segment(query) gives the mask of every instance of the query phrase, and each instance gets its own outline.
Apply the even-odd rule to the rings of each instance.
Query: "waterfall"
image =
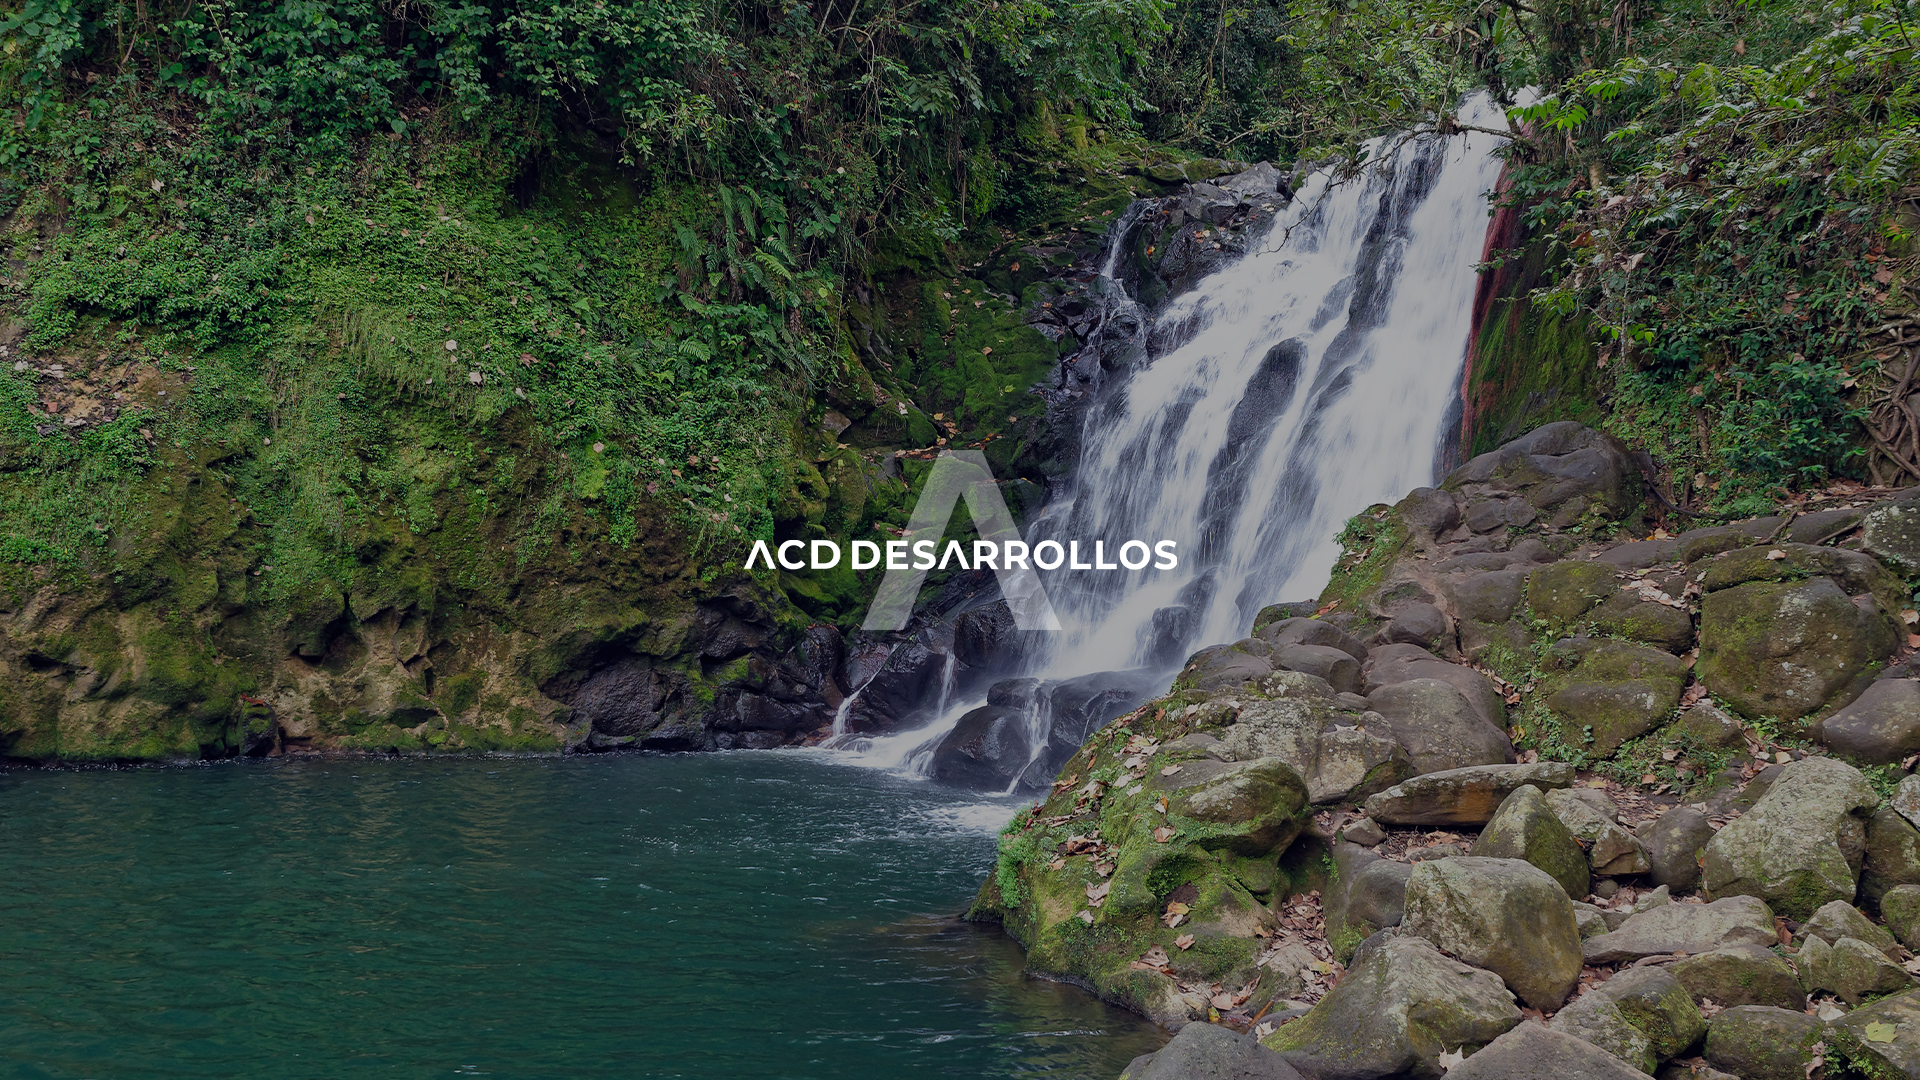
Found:
[[[1445,137],[1393,135],[1367,143],[1367,168],[1344,182],[1316,172],[1243,256],[1170,301],[1149,323],[1119,278],[1129,233],[1154,202],[1136,202],[1113,228],[1093,290],[1110,302],[1098,338],[1121,343],[1136,360],[1095,392],[1082,427],[1082,455],[1068,497],[1055,500],[1029,523],[1027,540],[1176,540],[1182,559],[1175,570],[1040,572],[1064,628],[1046,655],[1030,659],[1026,671],[1052,679],[1146,667],[1165,674],[1198,645],[1240,638],[1263,605],[1317,596],[1339,553],[1336,536],[1348,517],[1435,481],[1441,445],[1458,413],[1476,277],[1504,140],[1480,132]],[[858,743],[861,762],[926,775],[938,743],[979,701],[953,703],[949,655],[931,725]],[[1035,692],[1021,717],[1031,768],[1011,781],[1008,792],[1037,774],[1055,718],[1047,693]],[[1464,103],[1459,119],[1480,128],[1500,126],[1503,112],[1483,94]]]
[[[1391,136],[1367,144],[1372,165],[1346,184],[1316,172],[1248,255],[1166,304],[1149,338],[1177,335],[1176,343],[1117,385],[1088,411],[1070,509],[1042,523],[1059,537],[1176,539],[1183,557],[1178,569],[1043,575],[1065,631],[1047,663],[1047,674],[1064,675],[1147,664],[1157,617],[1191,627],[1184,646],[1242,637],[1260,606],[1316,596],[1338,555],[1337,532],[1353,513],[1435,481],[1437,454],[1457,405],[1479,255],[1488,221],[1487,194],[1498,180],[1500,138],[1469,132],[1447,138]],[[1500,124],[1501,110],[1482,95],[1462,108],[1462,121],[1482,127]]]

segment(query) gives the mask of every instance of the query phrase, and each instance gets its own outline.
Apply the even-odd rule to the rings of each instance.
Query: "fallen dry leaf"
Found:
[[[1449,1070],[1453,1067],[1462,1063],[1466,1059],[1464,1054],[1461,1050],[1447,1051],[1443,1049],[1438,1058],[1438,1063],[1443,1072]]]
[[[1176,835],[1176,830],[1168,826],[1163,825],[1154,829],[1151,834],[1154,840],[1159,843],[1166,843]]]
[[[1112,887],[1113,882],[1109,880],[1094,884],[1090,884],[1085,887],[1085,891],[1089,904],[1094,907],[1102,906]]]
[[[1174,945],[1184,951],[1189,949],[1194,945],[1196,940],[1191,933],[1181,935],[1175,939]]]

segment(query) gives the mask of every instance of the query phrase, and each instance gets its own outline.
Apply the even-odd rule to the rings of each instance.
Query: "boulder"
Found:
[[[1211,646],[1196,653],[1189,659],[1178,680],[1179,685],[1203,692],[1215,691],[1237,687],[1256,681],[1272,671],[1273,665],[1269,657],[1270,647],[1257,654],[1236,644]]]
[[[1920,885],[1909,884],[1896,887],[1888,891],[1880,900],[1881,913],[1889,930],[1909,949],[1920,951]]]
[[[1505,704],[1501,694],[1483,674],[1469,667],[1441,660],[1424,648],[1407,642],[1379,647],[1371,651],[1364,671],[1365,679],[1364,692],[1371,694],[1386,686],[1417,679],[1435,679],[1449,683],[1462,693],[1473,706],[1478,715],[1491,726],[1504,730],[1506,722]]]
[[[1587,515],[1616,521],[1625,520],[1639,508],[1642,490],[1639,472],[1626,448],[1616,439],[1568,420],[1544,425],[1504,446],[1469,460],[1445,479],[1441,488],[1461,494],[1469,502],[1504,495],[1516,496],[1548,518],[1548,524],[1558,529],[1574,525]]]
[[[1589,1042],[1531,1021],[1518,1025],[1447,1072],[1448,1080],[1643,1080],[1647,1074]]]
[[[1559,1008],[1577,983],[1582,965],[1581,943],[1570,900],[1558,881],[1540,869],[1518,859],[1459,857],[1421,863],[1413,868],[1406,890],[1404,928],[1465,961],[1495,972],[1529,1005],[1546,1010]]]
[[[1790,723],[1840,708],[1865,688],[1873,665],[1885,659],[1896,642],[1893,621],[1870,599],[1857,604],[1831,578],[1817,577],[1802,581],[1747,583],[1707,593],[1702,602],[1698,676],[1707,688],[1749,719],[1768,717]]]
[[[1419,678],[1382,687],[1367,697],[1369,708],[1383,716],[1404,748],[1417,775],[1475,766],[1508,763],[1514,760],[1513,747],[1505,732],[1484,720],[1465,695],[1450,682],[1437,679]]]
[[[1855,938],[1843,937],[1831,945],[1817,937],[1809,937],[1797,958],[1802,986],[1810,995],[1824,991],[1832,993],[1855,1006],[1872,996],[1912,989],[1912,976],[1873,945]]]
[[[1307,783],[1310,800],[1318,804],[1366,797],[1412,775],[1413,769],[1385,719],[1374,713],[1347,711],[1327,681],[1307,673],[1279,670],[1268,674],[1243,693],[1231,692],[1216,695],[1202,710],[1217,710],[1229,725],[1221,733],[1217,756],[1238,760],[1275,756],[1291,764]]]
[[[1572,899],[1585,898],[1590,890],[1590,875],[1586,852],[1549,806],[1538,788],[1526,786],[1518,789],[1505,799],[1471,848],[1472,856],[1503,859],[1521,859],[1545,871],[1557,881]]]
[[[1270,660],[1274,667],[1315,675],[1325,680],[1338,692],[1357,692],[1360,688],[1360,662],[1345,651],[1331,646],[1295,644],[1275,647]]]
[[[1695,633],[1692,618],[1686,610],[1643,597],[1637,591],[1618,591],[1588,614],[1587,618],[1603,633],[1645,643],[1675,654],[1686,652],[1693,644]]]
[[[1302,1080],[1301,1075],[1280,1055],[1262,1046],[1254,1038],[1214,1024],[1198,1022],[1187,1024],[1158,1052],[1135,1058],[1120,1074],[1120,1080]]]
[[[1920,827],[1920,774],[1909,774],[1901,780],[1889,802],[1891,808],[1901,815],[1911,824]]]
[[[1546,803],[1574,836],[1588,844],[1587,856],[1594,873],[1604,876],[1621,876],[1648,872],[1650,864],[1647,853],[1640,840],[1616,823],[1617,810],[1603,793],[1589,789],[1571,789],[1547,793]]]
[[[1831,1046],[1863,1072],[1877,1080],[1920,1080],[1920,989],[1889,997],[1854,1010],[1831,1025],[1828,1035]]]
[[[1814,1044],[1819,1042],[1824,1029],[1820,1020],[1804,1013],[1765,1006],[1748,1005],[1725,1009],[1710,1021],[1703,1056],[1710,1064],[1746,1080],[1808,1080],[1809,1066],[1815,1055]]]
[[[1454,530],[1461,524],[1462,516],[1458,501],[1452,493],[1433,488],[1416,488],[1394,506],[1407,530],[1409,543],[1417,550],[1422,551],[1432,549],[1439,537]]]
[[[1909,576],[1920,576],[1920,500],[1909,497],[1873,506],[1862,518],[1861,546],[1864,550],[1899,569]]]
[[[1523,568],[1485,572],[1449,581],[1442,586],[1455,616],[1462,620],[1484,624],[1504,623],[1514,616],[1525,594],[1528,571]]]
[[[1673,733],[1693,746],[1705,749],[1727,749],[1741,746],[1745,740],[1745,729],[1738,720],[1710,701],[1702,701],[1683,713],[1673,726]]]
[[[1425,649],[1451,655],[1458,650],[1453,638],[1453,624],[1441,610],[1431,603],[1415,602],[1400,606],[1379,633],[1379,640],[1385,643],[1413,644]]]
[[[1337,648],[1348,653],[1358,662],[1365,662],[1369,653],[1362,643],[1329,622],[1315,618],[1291,617],[1262,624],[1256,632],[1255,637],[1276,647],[1292,645],[1313,645]]]
[[[1920,752],[1920,682],[1909,679],[1885,679],[1875,681],[1855,700],[1824,720],[1819,727],[1819,737],[1824,744],[1847,757],[1869,764],[1891,763]]]
[[[1715,950],[1686,957],[1666,968],[1686,989],[1693,1001],[1708,1000],[1719,1006],[1766,1005],[1799,1011],[1805,1008],[1806,1000],[1794,967],[1782,956],[1759,945],[1727,945]]]
[[[1023,712],[1013,709],[988,705],[968,711],[934,747],[930,775],[939,782],[968,790],[997,792],[1007,790],[1028,767],[1033,750]]]
[[[1691,807],[1682,806],[1669,809],[1654,821],[1643,826],[1636,834],[1646,850],[1650,877],[1656,884],[1677,892],[1691,891],[1701,880],[1700,860],[1715,831],[1705,815]]]
[[[1475,1049],[1490,1043],[1521,1020],[1521,1012],[1499,977],[1442,954],[1434,945],[1418,937],[1378,935],[1358,949],[1344,977],[1305,1015],[1278,1028],[1261,1041],[1319,1080],[1373,1080],[1388,1076],[1438,1077],[1440,1053]]]
[[[1245,856],[1259,856],[1285,849],[1299,833],[1307,817],[1308,795],[1306,785],[1292,766],[1279,758],[1269,757],[1241,763],[1218,763],[1204,770],[1196,763],[1183,769],[1185,785],[1174,788],[1169,798],[1169,812],[1213,825],[1217,831],[1195,842],[1198,847]]]
[[[1733,896],[1706,904],[1666,904],[1632,916],[1612,932],[1588,939],[1581,946],[1588,963],[1607,964],[1631,962],[1647,956],[1676,953],[1701,953],[1734,945],[1772,946],[1779,940],[1771,912],[1763,902],[1750,896]]]
[[[1528,576],[1526,596],[1529,608],[1536,617],[1564,622],[1576,620],[1616,593],[1618,574],[1615,567],[1604,562],[1573,560],[1566,560],[1539,567]]]
[[[1862,811],[1872,809],[1879,800],[1860,772],[1832,758],[1810,757],[1787,765],[1750,812],[1717,833],[1707,846],[1703,862],[1703,884],[1710,894],[1721,897],[1744,895],[1762,898],[1788,918],[1805,919],[1831,900],[1853,901],[1866,840]]]
[[[1665,720],[1677,706],[1687,673],[1682,660],[1658,649],[1607,639],[1576,637],[1555,642],[1543,664],[1552,672],[1547,678],[1545,704],[1560,719],[1567,742],[1587,745],[1596,756],[1608,756],[1624,742],[1644,734]]]
[[[1491,819],[1501,803],[1518,787],[1530,785],[1546,790],[1567,788],[1576,775],[1572,766],[1561,762],[1544,762],[1535,764],[1485,765],[1415,776],[1366,799],[1365,811],[1371,819],[1389,825],[1481,826]]]
[[[1891,933],[1875,924],[1851,904],[1836,900],[1820,908],[1801,928],[1803,946],[1806,939],[1819,938],[1831,946],[1843,938],[1854,938],[1869,944],[1896,962],[1902,958],[1902,950]]]
[[[1661,1061],[1681,1055],[1705,1033],[1707,1026],[1688,991],[1670,972],[1654,967],[1623,970],[1594,987],[1560,1012],[1548,1026],[1588,1040],[1650,1074]]]
[[[1397,861],[1377,858],[1359,867],[1346,880],[1337,924],[1329,909],[1327,928],[1329,944],[1339,959],[1348,958],[1362,941],[1383,929],[1398,926],[1403,921],[1406,888],[1413,866]]]

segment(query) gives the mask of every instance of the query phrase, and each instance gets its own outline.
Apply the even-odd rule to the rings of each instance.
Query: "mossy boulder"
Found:
[[[1895,887],[1880,898],[1880,910],[1888,928],[1908,949],[1920,949],[1920,885],[1909,884]]]
[[[1707,688],[1750,720],[1766,717],[1791,723],[1837,711],[1865,689],[1876,666],[1892,651],[1896,638],[1892,618],[1874,602],[1857,603],[1830,577],[1814,577],[1799,581],[1758,581],[1709,591],[1702,602],[1698,675]]]
[[[1380,935],[1370,939],[1357,951],[1344,978],[1304,1016],[1282,1026],[1262,1040],[1267,1047],[1281,1051],[1304,1071],[1316,1076],[1441,1076],[1439,1057],[1444,1052],[1471,1051],[1490,1042],[1521,1021],[1520,1009],[1498,976],[1449,957],[1420,937]]]
[[[1810,757],[1787,766],[1750,812],[1717,833],[1707,847],[1703,862],[1704,887],[1718,897],[1744,895],[1758,897],[1789,918],[1805,919],[1831,900],[1853,901],[1866,842],[1864,813],[1878,804],[1878,797],[1858,770],[1830,758]]]
[[[1496,972],[1521,999],[1537,1009],[1556,1009],[1564,1002],[1578,981],[1582,965],[1581,942],[1570,899],[1558,881],[1537,867],[1517,859],[1457,857],[1419,863],[1410,877],[1406,897],[1405,932],[1428,939],[1454,956]]]
[[[1543,685],[1546,706],[1562,721],[1568,741],[1588,747],[1595,755],[1606,757],[1628,740],[1639,737],[1664,721],[1677,706],[1686,676],[1685,664],[1676,657],[1658,649],[1609,639],[1578,637],[1559,640],[1549,651],[1544,665],[1551,671]]]
[[[1752,944],[1728,946],[1683,958],[1667,969],[1684,987],[1693,1000],[1707,999],[1722,1007],[1745,1005],[1764,1005],[1800,1011],[1807,1003],[1796,970],[1784,957],[1767,948]]]
[[[1703,1055],[1710,1064],[1746,1080],[1806,1080],[1817,1052],[1814,1047],[1824,1035],[1824,1024],[1806,1013],[1765,1006],[1748,1005],[1725,1009],[1710,1021]]]
[[[1523,860],[1542,869],[1555,879],[1573,900],[1588,896],[1591,883],[1586,852],[1548,805],[1538,788],[1526,785],[1508,796],[1474,843],[1470,854],[1480,857]]]
[[[1603,562],[1569,559],[1542,566],[1528,574],[1526,596],[1529,609],[1539,618],[1568,622],[1579,619],[1601,602],[1610,598],[1617,592],[1618,570]]]
[[[1839,937],[1831,946],[1820,937],[1808,937],[1797,959],[1803,988],[1811,995],[1822,992],[1831,992],[1854,1006],[1879,995],[1912,989],[1913,980],[1903,967],[1892,961],[1872,943],[1851,937]]]
[[[1577,999],[1553,1018],[1550,1029],[1585,1039],[1649,1074],[1662,1062],[1681,1055],[1706,1032],[1707,1025],[1686,988],[1670,973],[1658,968],[1637,968],[1621,971]]]
[[[1829,1030],[1830,1046],[1871,1080],[1913,1080],[1920,1077],[1920,990],[1911,990],[1856,1009],[1833,1023]]]

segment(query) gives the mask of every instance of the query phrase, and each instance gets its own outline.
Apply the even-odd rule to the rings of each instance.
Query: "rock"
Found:
[[[1367,697],[1370,708],[1385,717],[1399,743],[1405,747],[1416,774],[1433,773],[1473,766],[1510,763],[1515,755],[1506,733],[1483,720],[1465,695],[1449,682],[1421,678],[1382,687]]]
[[[1739,721],[1710,701],[1702,701],[1682,713],[1674,725],[1674,733],[1694,746],[1706,749],[1725,749],[1741,746],[1745,740],[1745,729]]]
[[[1624,742],[1640,736],[1662,722],[1676,708],[1687,673],[1683,661],[1657,649],[1606,639],[1577,637],[1560,640],[1551,648],[1544,665],[1555,673],[1547,676],[1545,704],[1562,722],[1568,742],[1586,744],[1597,756],[1608,756]]]
[[[1286,645],[1274,649],[1271,659],[1273,666],[1315,675],[1325,680],[1338,692],[1357,692],[1360,688],[1360,663],[1348,653],[1336,647],[1315,645]]]
[[[1868,510],[1862,520],[1861,546],[1867,552],[1902,570],[1909,576],[1920,576],[1920,502],[1910,497],[1876,505]]]
[[[1610,1009],[1628,1025],[1639,1038],[1624,1040],[1621,1050],[1600,1039],[1588,1039],[1650,1073],[1658,1063],[1681,1055],[1706,1033],[1707,1025],[1686,987],[1668,971],[1655,967],[1624,969],[1588,991],[1558,1015],[1550,1026],[1581,1037],[1582,1015],[1590,1014],[1601,1020],[1600,1027],[1607,1027],[1606,1014]],[[1642,1057],[1631,1052],[1636,1043],[1644,1048]]]
[[[1734,945],[1771,946],[1779,941],[1771,912],[1763,902],[1750,896],[1733,896],[1705,904],[1668,904],[1628,918],[1617,930],[1583,942],[1583,953],[1589,963],[1606,964],[1629,962],[1648,956],[1673,953],[1701,953]]]
[[[1214,691],[1242,686],[1259,679],[1272,671],[1272,663],[1266,655],[1256,655],[1233,645],[1216,645],[1201,650],[1190,657],[1179,678],[1180,684],[1198,691]]]
[[[1583,1040],[1605,1051],[1643,1073],[1651,1073],[1660,1063],[1648,1037],[1631,1023],[1613,1001],[1594,991],[1589,991],[1560,1011],[1546,1026],[1551,1030]]]
[[[1592,904],[1581,901],[1574,901],[1574,906],[1576,921],[1583,943],[1586,939],[1608,932],[1615,927],[1607,920],[1608,911]]]
[[[1411,775],[1412,768],[1385,719],[1370,711],[1356,714],[1343,710],[1331,686],[1315,675],[1278,669],[1243,691],[1218,694],[1201,709],[1219,711],[1229,725],[1220,732],[1220,755],[1238,760],[1275,756],[1291,764],[1306,780],[1310,799],[1317,804],[1367,797]]]
[[[1220,827],[1224,831],[1196,842],[1196,846],[1246,856],[1259,856],[1284,849],[1298,835],[1305,822],[1308,802],[1306,785],[1292,766],[1279,758],[1268,757],[1235,764],[1222,763],[1208,770],[1198,769],[1199,762],[1185,768],[1194,774],[1184,786],[1174,788],[1169,798],[1169,814],[1178,814]]]
[[[1416,936],[1380,936],[1370,939],[1356,952],[1345,976],[1306,1015],[1273,1031],[1262,1043],[1285,1054],[1292,1063],[1318,1080],[1366,1080],[1402,1074],[1438,1077],[1440,1053],[1484,1047],[1521,1020],[1520,1010],[1498,976],[1445,956],[1430,943]]]
[[[1920,991],[1909,991],[1856,1009],[1833,1023],[1829,1031],[1830,1042],[1836,1050],[1865,1074],[1879,1080],[1920,1080]]]
[[[1415,863],[1455,857],[1467,854],[1468,850],[1463,845],[1456,843],[1441,843],[1414,850],[1409,853],[1409,860]]]
[[[1345,651],[1358,662],[1365,662],[1369,652],[1362,643],[1329,622],[1318,619],[1294,617],[1277,620],[1262,625],[1256,632],[1255,637],[1276,647],[1299,644],[1333,647]]]
[[[975,791],[1005,791],[1027,768],[1032,756],[1024,714],[1012,709],[987,705],[967,712],[935,746],[930,774],[933,779],[949,785]]]
[[[1666,968],[1685,988],[1694,1001],[1705,999],[1723,1007],[1746,1005],[1765,1005],[1801,1011],[1807,1004],[1796,971],[1786,959],[1767,948],[1752,944],[1732,945],[1687,957]]]
[[[1823,1024],[1811,1015],[1765,1006],[1748,1005],[1725,1009],[1710,1021],[1703,1055],[1710,1064],[1746,1080],[1807,1080],[1813,1055],[1812,1046],[1821,1039]]]
[[[1911,824],[1920,827],[1920,774],[1909,774],[1900,781],[1890,801],[1891,808],[1900,814]]]
[[[1429,603],[1414,602],[1402,606],[1395,612],[1380,633],[1380,640],[1386,643],[1413,644],[1432,651],[1450,654],[1456,651],[1451,622],[1439,608]]]
[[[1616,567],[1602,562],[1567,560],[1541,567],[1529,574],[1527,586],[1527,602],[1534,615],[1549,620],[1569,621],[1579,619],[1604,600],[1611,598],[1618,591]]]
[[[1714,1068],[1705,1063],[1704,1059],[1696,1058],[1685,1062],[1677,1061],[1668,1064],[1655,1074],[1658,1080],[1741,1080],[1741,1078]]]
[[[1516,790],[1504,800],[1471,849],[1472,856],[1505,859],[1521,859],[1545,871],[1557,881],[1573,900],[1589,895],[1590,875],[1586,852],[1549,806],[1539,789],[1526,785]]]
[[[1270,163],[1262,161],[1218,182],[1220,187],[1249,199],[1278,195],[1286,200],[1292,197],[1284,178]]]
[[[1422,937],[1453,955],[1499,974],[1521,999],[1536,1008],[1555,1009],[1563,1003],[1578,981],[1582,964],[1579,933],[1569,898],[1556,880],[1538,868],[1517,859],[1457,857],[1414,866],[1406,891],[1405,932]]]
[[[1516,495],[1547,516],[1552,527],[1561,528],[1575,524],[1585,513],[1612,520],[1623,520],[1639,508],[1641,497],[1640,475],[1627,450],[1617,439],[1570,421],[1547,424],[1491,452],[1473,458],[1449,475],[1441,486],[1470,500],[1502,494]]]
[[[1329,943],[1338,958],[1348,958],[1362,941],[1383,929],[1399,926],[1404,919],[1405,891],[1413,866],[1393,860],[1378,859],[1367,863],[1352,874],[1345,891],[1341,918],[1337,926],[1330,918],[1328,925]]]
[[[1858,606],[1831,578],[1818,577],[1798,582],[1754,582],[1706,593],[1701,611],[1698,677],[1714,693],[1749,718],[1772,717],[1784,722],[1797,721],[1844,705],[1864,687],[1871,665],[1885,659],[1895,643],[1893,622],[1871,601]]]
[[[1531,1021],[1517,1026],[1445,1073],[1450,1080],[1644,1080],[1646,1074],[1589,1042]]]
[[[1858,698],[1823,721],[1819,729],[1819,740],[1838,753],[1867,764],[1882,764],[1898,761],[1920,751],[1920,681],[1905,679],[1886,679],[1873,682]]]
[[[1494,727],[1504,730],[1506,722],[1504,701],[1498,689],[1481,673],[1471,668],[1441,660],[1422,647],[1406,643],[1381,646],[1371,651],[1365,669],[1365,692],[1372,693],[1386,686],[1416,679],[1437,679],[1451,684],[1467,698],[1481,718]]]
[[[1573,766],[1553,761],[1534,764],[1488,765],[1431,773],[1411,778],[1366,799],[1365,808],[1368,817],[1387,825],[1412,825],[1481,826],[1491,819],[1501,802],[1520,786],[1530,785],[1547,790],[1569,787],[1575,777]]]
[[[1823,991],[1831,992],[1853,1005],[1858,1005],[1869,996],[1906,990],[1912,988],[1912,977],[1872,944],[1852,937],[1843,937],[1831,945],[1817,937],[1810,937],[1797,957],[1803,987],[1810,995]]]
[[[1433,547],[1438,537],[1450,532],[1460,525],[1462,517],[1458,502],[1452,493],[1433,488],[1416,488],[1394,506],[1408,532],[1408,539],[1416,550],[1427,550]]]
[[[1462,620],[1486,624],[1502,623],[1513,617],[1525,594],[1527,570],[1511,569],[1477,574],[1458,581],[1450,581],[1443,587],[1455,616]]]
[[[1691,891],[1701,880],[1700,860],[1715,831],[1705,815],[1688,806],[1671,808],[1654,821],[1642,827],[1637,834],[1647,853],[1650,875],[1655,884],[1681,892]]]
[[[1802,939],[1820,938],[1830,945],[1849,937],[1868,943],[1896,962],[1902,958],[1901,949],[1891,933],[1875,924],[1851,904],[1836,900],[1820,908],[1801,928]]]
[[[1879,800],[1858,770],[1830,758],[1810,757],[1788,765],[1750,812],[1717,833],[1708,844],[1703,862],[1704,886],[1714,896],[1748,895],[1763,899],[1788,918],[1805,919],[1830,900],[1853,901],[1865,845],[1865,825],[1858,812],[1873,808]]]
[[[1386,840],[1387,833],[1382,827],[1371,819],[1363,817],[1357,821],[1349,824],[1342,830],[1342,837],[1348,841],[1366,847],[1372,847]]]
[[[1603,633],[1647,643],[1674,654],[1686,652],[1693,644],[1695,633],[1692,619],[1686,610],[1647,599],[1632,591],[1619,591],[1588,614],[1587,618]]]
[[[1605,801],[1605,794],[1587,789],[1572,789],[1547,793],[1546,803],[1572,834],[1589,845],[1587,855],[1594,872],[1603,876],[1622,876],[1647,872],[1650,865],[1647,853],[1639,840],[1615,822],[1617,812],[1607,800],[1605,810],[1596,808],[1594,797]]]
[[[1712,558],[1699,576],[1706,593],[1755,582],[1785,582],[1827,576],[1848,596],[1873,595],[1882,611],[1895,611],[1906,596],[1899,579],[1869,555],[1842,548],[1790,543],[1766,543],[1725,552]]]
[[[1136,1058],[1120,1073],[1120,1080],[1301,1080],[1301,1075],[1280,1055],[1260,1045],[1256,1039],[1214,1024],[1198,1022],[1187,1024],[1158,1052]]]
[[[1920,951],[1920,885],[1909,884],[1896,887],[1890,890],[1881,898],[1880,907],[1888,928],[1909,949]]]

